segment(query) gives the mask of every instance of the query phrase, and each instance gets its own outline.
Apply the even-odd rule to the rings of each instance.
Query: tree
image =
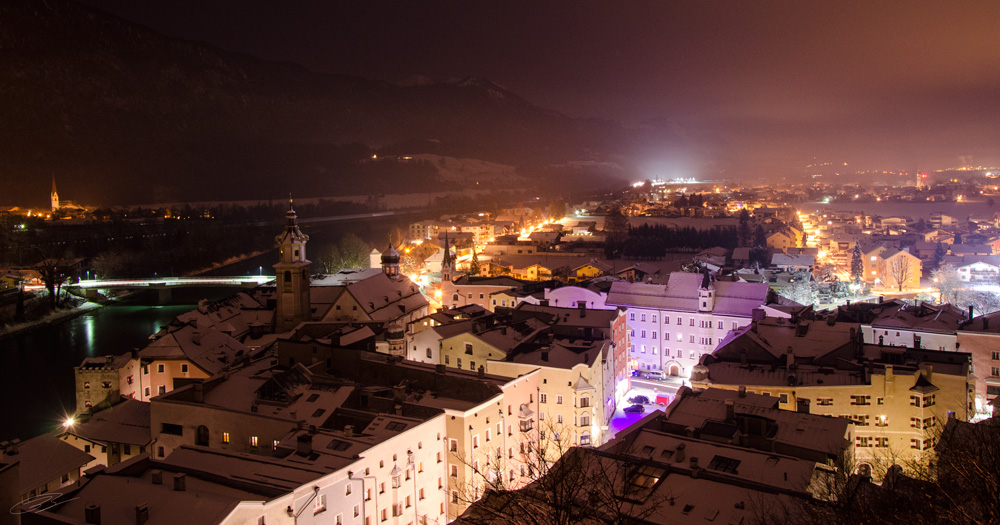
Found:
[[[891,258],[886,264],[886,273],[892,283],[896,286],[898,291],[902,291],[904,286],[912,275],[912,268],[909,260],[904,255]]]
[[[942,262],[944,257],[947,255],[947,251],[944,247],[942,243],[938,243],[935,249],[933,256],[932,264],[935,268],[940,266]]]
[[[668,502],[670,494],[637,486],[636,478],[643,474],[639,467],[645,459],[626,442],[608,444],[601,448],[571,447],[554,437],[559,435],[555,427],[550,427],[538,441],[526,441],[524,449],[514,448],[524,453],[495,454],[490,451],[483,453],[479,462],[473,461],[474,480],[467,494],[458,497],[473,504],[455,523],[491,525],[512,524],[538,525],[601,524],[605,523],[628,524],[642,524]],[[527,483],[517,475],[520,464],[525,466],[530,479]]]
[[[864,278],[863,273],[864,269],[863,258],[863,254],[860,245],[856,243],[852,253],[851,266],[851,276],[854,283],[859,284]]]
[[[625,242],[629,233],[629,224],[628,220],[622,213],[620,208],[616,207],[605,218],[604,230],[606,235],[605,249],[605,253],[608,258],[613,259],[623,252]]]
[[[63,285],[68,278],[67,272],[65,267],[60,259],[52,258],[48,258],[40,262],[35,266],[48,292],[50,300],[50,307],[55,308],[57,303],[57,299]]]
[[[332,274],[345,268],[368,267],[370,250],[367,244],[353,233],[349,233],[340,238],[337,244],[328,246],[320,250],[317,257],[317,262],[322,266],[325,273]]]
[[[739,213],[738,240],[738,246],[743,247],[749,246],[751,241],[750,234],[750,215],[747,209],[743,208]]]
[[[794,272],[788,286],[777,292],[783,296],[802,305],[811,305],[815,303],[816,299],[816,291],[810,275],[808,271],[802,271],[798,272]]]
[[[474,246],[472,256],[469,267],[469,275],[476,276],[480,275],[482,269],[478,259],[478,255]]]
[[[956,268],[952,265],[946,264],[931,272],[932,281],[939,294],[940,302],[956,304],[959,300],[959,296],[964,286]]]
[[[566,216],[568,207],[566,203],[562,200],[555,200],[550,203],[548,207],[548,215],[549,219],[556,220],[562,219]]]

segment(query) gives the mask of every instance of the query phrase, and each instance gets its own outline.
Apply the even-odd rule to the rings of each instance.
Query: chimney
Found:
[[[182,473],[177,473],[174,478],[174,491],[186,491],[186,474]]]
[[[345,425],[344,428],[344,434],[347,436],[354,436],[354,425]]]
[[[677,463],[681,463],[685,460],[685,455],[686,443],[680,443],[676,446],[675,453],[675,460]]]
[[[480,365],[477,370],[478,374],[478,378],[483,379],[485,378],[485,367],[482,365]]]
[[[973,305],[970,304],[968,307],[968,320],[972,320],[974,316],[974,309]]]
[[[698,464],[698,457],[692,456],[689,463],[692,478],[698,478],[700,468]]]
[[[149,517],[149,505],[145,503],[135,506],[136,525],[143,525],[148,521]]]
[[[738,395],[741,399],[746,397],[746,386],[742,385],[741,384],[738,388]]]
[[[549,354],[548,350],[542,350],[541,353],[541,358],[543,362],[548,362],[549,360]]]
[[[726,421],[728,422],[735,421],[735,401],[730,399],[725,400],[726,416]]]
[[[928,382],[932,381],[933,371],[933,365],[928,363],[924,363],[923,367],[924,371],[924,374]]]
[[[101,508],[99,504],[92,503],[85,506],[85,523],[90,524],[97,525],[101,525]]]
[[[191,337],[192,342],[196,345],[200,345],[202,335],[199,329],[195,329]]]
[[[308,434],[299,434],[296,438],[296,452],[299,456],[306,457],[312,454],[313,451],[312,446],[313,437]]]
[[[758,321],[754,318],[751,322],[751,330],[753,333],[757,333],[758,329]]]
[[[811,403],[810,399],[804,398],[797,398],[796,400],[797,408],[797,412],[805,414],[810,414],[810,403]]]
[[[982,317],[983,329],[983,330],[987,330],[989,325],[989,321],[988,317],[984,316]]]
[[[792,347],[789,346],[786,351],[786,368],[791,369],[795,366],[795,358]]]
[[[158,469],[151,470],[151,478],[152,484],[161,485],[163,482],[163,471]]]
[[[446,372],[446,366],[443,364],[437,364],[436,363],[435,368],[436,373],[441,374],[445,374]]]
[[[198,382],[193,384],[193,401],[196,403],[204,403],[204,390],[202,382]]]

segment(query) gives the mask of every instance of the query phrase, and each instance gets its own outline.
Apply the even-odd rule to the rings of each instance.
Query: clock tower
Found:
[[[274,265],[276,280],[276,297],[275,328],[276,332],[284,332],[292,329],[302,322],[311,321],[310,287],[309,267],[311,263],[306,257],[305,247],[309,237],[301,232],[297,224],[297,217],[290,198],[285,230],[275,238],[279,248],[279,262]]]

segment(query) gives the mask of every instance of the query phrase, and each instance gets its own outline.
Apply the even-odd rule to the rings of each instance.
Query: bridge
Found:
[[[158,291],[158,302],[161,304],[170,301],[172,289],[188,287],[230,287],[253,288],[274,280],[274,276],[221,276],[199,277],[167,277],[146,279],[94,280],[81,280],[76,283],[64,285],[64,288],[80,290],[86,298],[92,298],[101,290],[124,289],[140,290],[145,289]]]

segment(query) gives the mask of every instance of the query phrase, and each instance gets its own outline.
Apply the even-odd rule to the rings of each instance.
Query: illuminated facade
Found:
[[[286,214],[287,221],[285,231],[274,239],[279,247],[279,262],[274,265],[276,280],[276,293],[275,330],[279,332],[286,332],[302,322],[311,321],[309,267],[311,263],[306,257],[306,244],[309,239],[307,235],[303,234],[297,225],[297,216],[289,201],[289,208]]]

